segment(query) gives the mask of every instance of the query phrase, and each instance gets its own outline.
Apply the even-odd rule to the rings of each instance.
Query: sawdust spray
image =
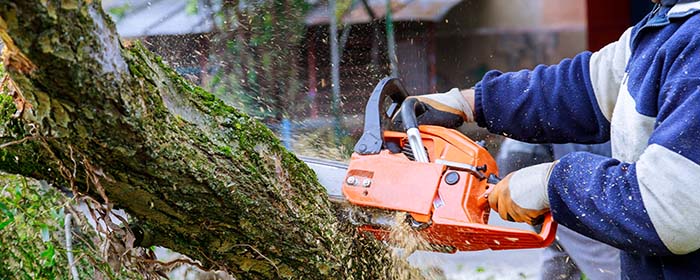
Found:
[[[413,253],[417,250],[427,250],[431,247],[430,243],[413,229],[409,225],[405,220],[407,213],[401,212],[397,212],[394,216],[393,226],[390,230],[389,243],[393,248],[384,251],[391,263],[386,268],[385,275],[392,280],[411,280],[418,279],[441,280],[445,278],[442,272],[431,269],[420,269],[410,264],[407,259]],[[297,153],[309,156],[333,160],[347,161],[348,155],[343,153],[342,148],[337,148],[332,141],[331,130],[322,130],[312,133],[307,133],[302,135],[295,139],[294,149]],[[426,267],[426,263],[421,263],[420,267]]]
[[[392,279],[427,279],[436,280],[445,279],[440,271],[435,271],[428,269],[419,270],[414,267],[409,265],[407,258],[417,250],[429,250],[432,245],[406,222],[406,213],[398,212],[394,216],[394,221],[389,236],[389,243],[396,248],[387,252],[391,254],[392,266],[391,270],[389,274]]]

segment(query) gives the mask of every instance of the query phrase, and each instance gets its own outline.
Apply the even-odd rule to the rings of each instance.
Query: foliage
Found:
[[[26,180],[15,178],[9,178],[2,189],[3,194],[0,198],[0,239],[3,245],[0,249],[0,259],[4,265],[0,269],[0,275],[4,278],[16,277],[20,279],[41,279],[68,278],[67,262],[59,246],[60,235],[56,233],[61,228],[61,218],[64,214],[62,210],[55,208],[55,197],[48,197],[43,200],[40,191],[28,187]]]
[[[0,275],[0,279],[72,279],[66,255],[64,224],[66,209],[70,209],[71,200],[55,189],[47,185],[15,175],[0,174],[0,245]],[[73,243],[73,252],[80,279],[106,278],[111,279],[130,279],[139,278],[138,275],[124,271],[118,274],[114,273],[108,264],[99,257],[94,242],[96,234],[86,223],[83,227],[76,226],[72,227]]]
[[[360,1],[352,0],[337,0],[336,3],[336,9],[335,14],[338,21],[337,21],[339,25],[343,24],[341,20],[340,20],[346,12],[350,9],[351,9],[354,4],[355,4]]]
[[[188,0],[185,7],[185,10],[187,14],[196,14],[198,11],[198,0]]]
[[[214,73],[207,89],[231,105],[257,118],[280,120],[284,116],[293,115],[303,109],[292,106],[302,90],[299,71],[296,61],[304,31],[304,16],[311,6],[304,0],[262,1],[247,1],[241,6],[238,0],[232,1],[223,1],[222,8],[218,15],[218,31],[212,41],[215,52],[209,60]]]
[[[64,224],[67,209],[72,209],[73,201],[54,188],[40,182],[15,175],[0,173],[0,265],[0,279],[72,279],[66,253]],[[74,211],[72,232],[73,240],[73,253],[80,279],[106,278],[111,279],[140,279],[140,275],[124,270],[117,275],[106,262],[102,260],[95,244],[98,235],[86,222],[81,214]],[[0,78],[5,78],[4,67],[0,61]],[[0,97],[11,98],[0,87]],[[13,105],[1,109],[15,111]]]
[[[110,8],[108,12],[114,17],[117,21],[125,16],[125,15],[131,8],[131,4],[130,6],[128,2],[124,4],[119,6],[117,6]]]

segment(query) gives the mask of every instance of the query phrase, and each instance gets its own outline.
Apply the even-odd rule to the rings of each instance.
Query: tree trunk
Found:
[[[202,262],[205,266],[222,269],[241,279],[278,278],[313,279],[377,279],[390,277],[392,263],[386,248],[377,242],[357,236],[337,218],[312,170],[287,151],[265,126],[221,102],[212,95],[184,80],[138,43],[126,48],[119,41],[113,24],[97,0],[0,0],[0,34],[6,46],[4,56],[6,68],[17,90],[13,95],[0,97],[1,129],[0,170],[18,174],[57,181],[126,210],[145,232],[141,246],[159,245],[178,251]]]

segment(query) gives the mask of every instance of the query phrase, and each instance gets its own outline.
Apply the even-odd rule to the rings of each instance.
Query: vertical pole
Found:
[[[316,98],[317,90],[317,82],[316,59],[316,30],[312,28],[309,28],[308,48],[307,61],[308,66],[307,70],[308,74],[308,99],[310,103],[311,107],[311,113],[310,117],[314,118],[318,118],[318,111]]]
[[[381,46],[380,45],[381,40],[380,31],[381,33],[380,27],[381,29],[380,23],[376,20],[371,23],[373,28],[372,42],[371,51],[371,64],[375,66],[381,65],[380,64],[380,50]]]
[[[287,150],[292,150],[292,124],[290,120],[286,117],[284,117],[281,122],[281,136],[283,144]]]
[[[437,92],[437,78],[436,55],[436,51],[435,28],[435,23],[428,23],[428,33],[427,48],[429,69],[429,92],[433,93]]]
[[[282,91],[278,84],[282,76],[278,75],[284,71],[278,71],[277,67],[274,63],[274,57],[279,53],[281,46],[279,45],[282,40],[278,41],[274,38],[277,34],[274,34],[274,31],[270,32],[273,34],[267,33],[271,31],[263,31],[263,34],[269,35],[272,41],[267,50],[263,50],[262,56],[266,53],[272,56],[270,66],[263,70],[267,71],[265,77],[267,80],[267,89],[261,89],[259,96],[263,97],[263,94],[272,93],[272,98],[273,102],[272,106],[274,117],[277,121],[282,121],[285,116],[286,111],[283,105]],[[277,12],[276,5],[278,5],[277,1],[271,1],[270,6],[264,5],[263,8],[269,9],[270,23],[274,26],[278,24]]]
[[[329,6],[328,10],[330,19],[330,39],[332,80],[332,95],[331,110],[334,117],[333,123],[336,137],[336,144],[339,144],[342,136],[341,120],[340,95],[340,87],[339,66],[340,68],[337,30],[336,7],[336,0],[329,0]]]
[[[394,28],[393,24],[391,4],[391,0],[386,0],[386,34],[388,54],[390,63],[391,72],[391,76],[398,77],[398,65],[395,47]]]
[[[244,9],[244,0],[239,1],[233,1],[231,5],[235,10],[235,17],[236,23],[231,22],[231,17],[226,18],[229,22],[227,28],[231,28],[235,25],[236,26],[235,37],[235,41],[239,50],[237,54],[239,58],[241,79],[240,77],[241,88],[246,91],[250,90],[248,69],[250,51],[247,37],[244,25],[248,24],[248,14]],[[230,9],[224,9],[225,12]]]
[[[208,78],[208,73],[207,69],[210,46],[210,41],[209,36],[214,36],[210,32],[205,35],[198,35],[197,43],[197,47],[201,53],[198,56],[199,70],[200,70],[198,74],[199,78],[199,85],[203,85],[207,84]]]
[[[371,24],[373,29],[371,53],[371,64],[377,66],[381,63],[379,61],[380,55],[379,57],[381,39],[380,36],[380,30],[381,26],[379,25],[379,21],[377,17],[372,9],[367,2],[369,0],[361,0],[362,3],[368,15],[370,16],[371,20],[370,24]]]

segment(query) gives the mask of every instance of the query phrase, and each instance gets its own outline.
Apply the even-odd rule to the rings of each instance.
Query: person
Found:
[[[457,118],[486,127],[489,131],[527,142],[576,143],[599,143],[611,140],[613,157],[606,157],[584,152],[571,153],[556,161],[530,166],[509,174],[491,189],[487,200],[502,218],[531,223],[550,210],[558,223],[579,233],[621,249],[621,269],[623,279],[700,279],[700,148],[700,5],[700,1],[678,0],[660,0],[649,15],[623,33],[619,40],[594,53],[584,52],[551,66],[540,65],[533,69],[510,73],[489,71],[474,88],[415,97],[423,108],[419,121],[431,119],[434,125],[449,124]]]
[[[557,230],[556,238],[551,245],[545,248],[541,256],[540,279],[545,280],[574,280],[585,279],[608,280],[620,279],[620,263],[619,250],[601,242],[586,237],[560,225]],[[572,152],[585,151],[598,155],[611,156],[610,142],[589,145],[581,144],[532,144],[506,138],[501,144],[495,159],[501,174],[507,174],[526,167],[559,159]]]

